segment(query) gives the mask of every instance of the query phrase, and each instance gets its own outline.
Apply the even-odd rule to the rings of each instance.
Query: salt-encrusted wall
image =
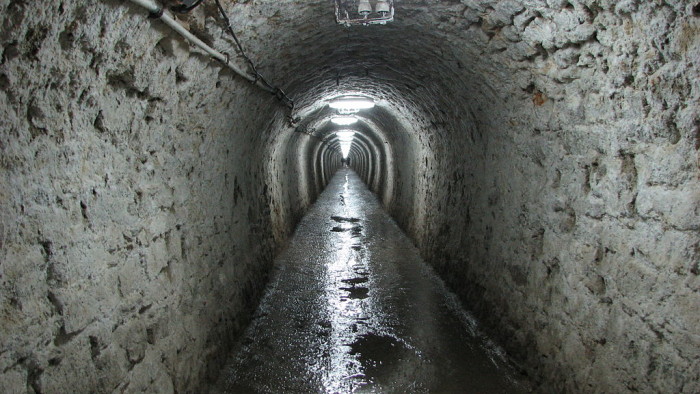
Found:
[[[446,124],[427,176],[429,194],[425,234],[415,238],[422,251],[528,372],[543,383],[539,390],[561,392],[698,392],[700,388],[700,269],[700,90],[698,60],[700,56],[700,19],[692,2],[502,1],[498,2],[464,2],[462,33],[450,43],[463,46],[458,56],[472,73],[472,87],[460,113],[470,112],[472,120],[455,113],[440,117]]]
[[[4,1],[0,6],[2,21],[0,87],[0,392],[193,392],[214,376],[256,302],[274,254],[294,224],[272,219],[271,206],[287,206],[287,199],[273,203],[269,184],[284,174],[276,173],[268,153],[271,120],[277,116],[279,105],[269,94],[260,92],[195,51],[157,22],[147,20],[142,10],[119,1],[96,2]],[[209,41],[218,40],[216,23],[193,17],[190,25]]]

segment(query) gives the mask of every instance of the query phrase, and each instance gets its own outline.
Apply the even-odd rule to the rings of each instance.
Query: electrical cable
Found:
[[[228,55],[225,55],[209,46],[191,33],[179,23],[167,12],[160,6],[152,0],[130,0],[131,2],[144,8],[148,11],[150,18],[159,19],[174,30],[183,37],[239,75],[262,89],[275,96],[281,102],[291,110],[294,110],[294,103],[281,89],[270,84],[253,68],[256,75],[252,76],[229,61]]]
[[[242,57],[247,61],[253,72],[256,76],[260,76],[256,69],[252,61],[246,54],[231,25],[230,19],[228,17],[219,0],[215,0],[215,2],[221,15],[225,22],[227,28],[234,40],[237,46]]]
[[[241,55],[248,64],[255,79],[255,82],[261,81],[265,85],[274,90],[274,94],[278,100],[282,101],[293,109],[293,102],[281,89],[270,84],[257,70],[252,60],[248,57],[232,27],[230,20],[219,0],[214,0],[229,32],[233,38],[238,48]]]

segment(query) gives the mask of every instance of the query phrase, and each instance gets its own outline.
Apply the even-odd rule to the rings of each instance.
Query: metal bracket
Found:
[[[205,0],[180,0],[178,1],[182,4],[175,6],[171,7],[171,10],[174,12],[183,14],[188,13],[202,3]]]

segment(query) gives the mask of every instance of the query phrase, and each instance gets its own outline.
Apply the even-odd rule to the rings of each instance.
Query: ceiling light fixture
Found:
[[[339,141],[350,141],[354,138],[355,132],[356,131],[348,130],[343,130],[341,131],[337,131],[335,134]]]
[[[362,17],[366,19],[372,11],[372,9],[371,5],[368,0],[360,0],[359,3],[358,8],[358,12]]]
[[[344,114],[350,114],[359,112],[360,110],[373,108],[375,105],[374,100],[370,98],[361,96],[342,96],[329,101],[329,107],[338,110],[339,113]]]
[[[381,16],[379,17],[385,18],[388,16],[391,11],[391,6],[388,1],[377,1],[375,8],[375,12]]]
[[[394,0],[381,0],[373,1],[375,5],[373,9],[370,0],[335,0],[335,11],[337,23],[347,26],[356,25],[385,24],[394,20]]]
[[[336,116],[330,119],[335,124],[344,126],[353,124],[357,122],[359,120],[354,116]]]

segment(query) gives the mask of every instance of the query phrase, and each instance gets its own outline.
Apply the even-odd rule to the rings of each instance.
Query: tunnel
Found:
[[[203,392],[212,386],[250,321],[275,268],[274,259],[287,248],[296,227],[338,172],[356,173],[420,254],[535,392],[656,393],[700,393],[700,2],[685,0],[393,0],[391,22],[343,25],[336,9],[355,1],[223,0],[153,2],[155,11],[136,1],[93,1],[3,0],[0,9],[0,393],[111,392]],[[352,95],[371,100],[375,106],[352,115],[355,125],[337,126],[329,103]],[[338,130],[355,132],[346,158],[342,157]],[[175,31],[169,19],[217,53],[218,58]]]

